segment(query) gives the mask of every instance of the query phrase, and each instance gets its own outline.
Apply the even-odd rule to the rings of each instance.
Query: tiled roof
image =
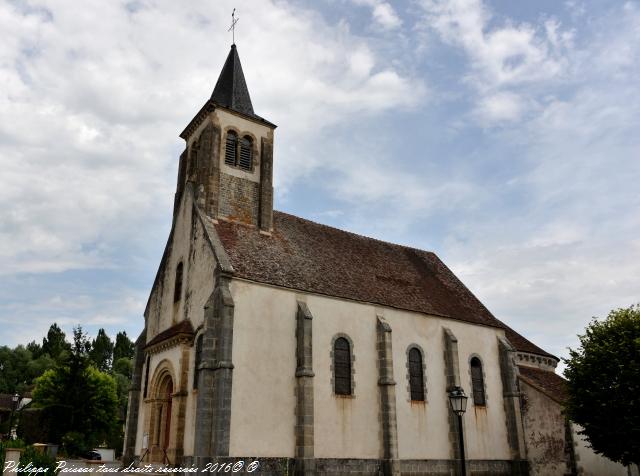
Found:
[[[553,372],[531,367],[519,366],[520,377],[527,382],[538,388],[555,400],[563,404],[567,398],[566,380],[562,377]]]
[[[180,334],[192,336],[194,335],[194,331],[193,326],[190,320],[186,319],[163,331],[154,337],[151,341],[146,344],[146,347],[150,347]]]
[[[504,327],[433,253],[381,241],[337,229],[274,210],[274,230],[270,237],[260,233],[255,228],[221,220],[215,227],[234,269],[236,276],[268,284],[441,316],[473,323],[499,327]]]

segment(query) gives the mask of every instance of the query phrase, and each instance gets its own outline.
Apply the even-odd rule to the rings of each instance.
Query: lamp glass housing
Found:
[[[465,394],[463,389],[459,387],[455,387],[450,391],[449,395],[449,399],[453,412],[457,415],[463,415],[466,411],[467,402],[468,398]]]

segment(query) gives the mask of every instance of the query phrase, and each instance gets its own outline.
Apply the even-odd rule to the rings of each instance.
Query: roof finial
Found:
[[[232,14],[232,22],[230,27],[228,31],[232,31],[232,41],[233,39],[232,45],[235,45],[235,26],[236,24],[239,20],[239,18],[235,18],[235,13],[236,9],[234,7]]]

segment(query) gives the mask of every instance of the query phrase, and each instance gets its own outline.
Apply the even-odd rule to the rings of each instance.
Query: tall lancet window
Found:
[[[240,157],[239,164],[240,168],[247,170],[251,170],[253,165],[253,159],[252,140],[249,136],[244,136],[240,142]]]
[[[486,403],[483,372],[482,363],[478,357],[473,357],[470,362],[472,383],[472,387],[473,399],[474,405],[484,406]]]
[[[350,345],[347,339],[341,336],[340,338],[336,339],[334,345],[334,380],[335,394],[340,395],[351,395],[352,391],[351,378],[351,352]]]
[[[174,299],[174,303],[180,301],[182,293],[183,269],[183,264],[181,261],[177,266],[175,276]]]
[[[412,401],[425,401],[424,381],[423,362],[421,351],[417,348],[413,347],[409,351],[408,355],[409,367],[410,396]]]
[[[226,138],[225,161],[226,165],[237,166],[237,150],[238,138],[237,134],[233,131],[228,131]]]

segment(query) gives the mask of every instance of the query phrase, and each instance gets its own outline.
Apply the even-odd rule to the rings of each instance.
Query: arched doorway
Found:
[[[175,446],[175,442],[172,441],[172,423],[174,382],[170,372],[162,372],[157,378],[152,399],[152,412],[150,420],[149,434],[151,442],[150,455],[151,453],[151,461],[168,464],[174,463],[170,458],[172,445]]]

